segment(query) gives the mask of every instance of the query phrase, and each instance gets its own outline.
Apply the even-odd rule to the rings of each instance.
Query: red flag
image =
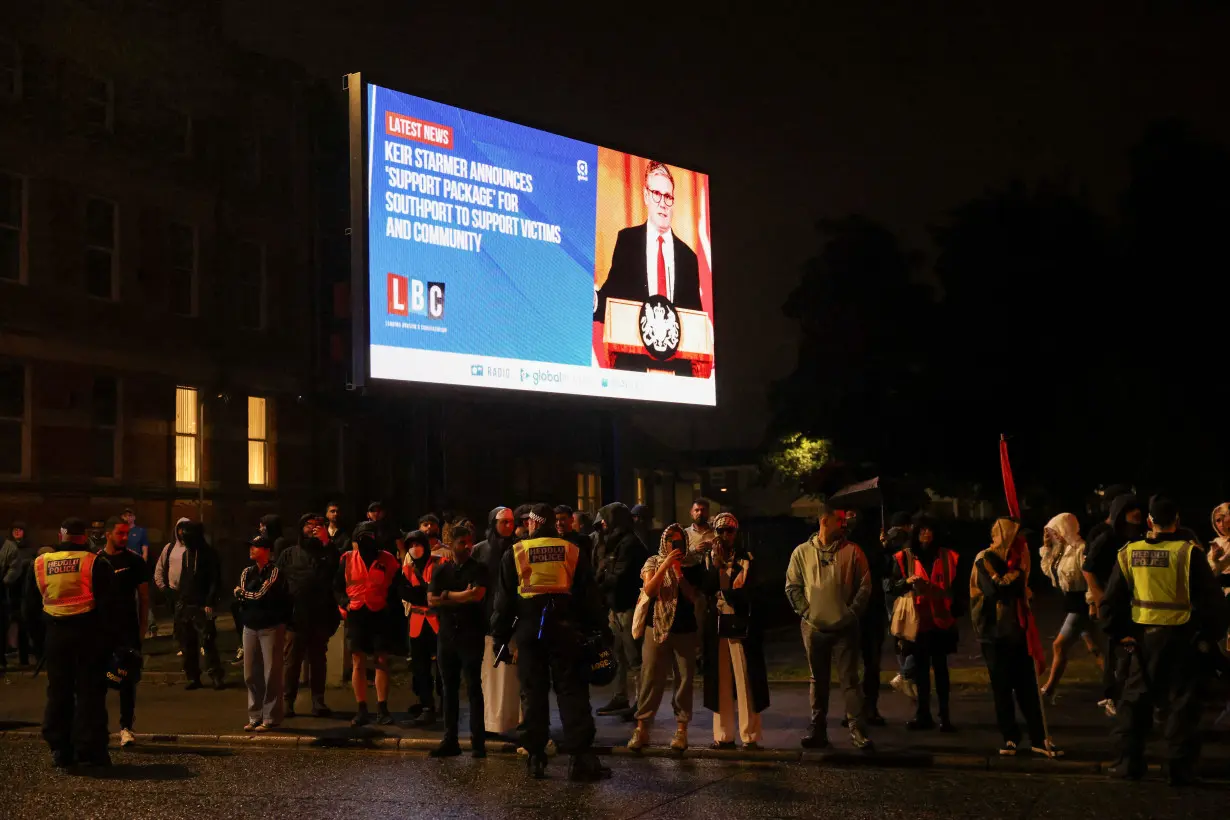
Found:
[[[1026,580],[1026,595],[1019,603],[1018,615],[1019,621],[1026,634],[1028,651],[1035,664],[1037,674],[1041,674],[1046,667],[1045,652],[1032,610],[1029,604],[1027,575]],[[1000,446],[1000,456],[1002,477],[1010,515],[1014,518],[1020,520],[1020,506],[1009,458],[1006,436],[1001,435]],[[1028,559],[1028,545],[1022,537],[1018,536],[1010,551],[1017,554],[1020,563]],[[1010,559],[1010,568],[1014,568]]]

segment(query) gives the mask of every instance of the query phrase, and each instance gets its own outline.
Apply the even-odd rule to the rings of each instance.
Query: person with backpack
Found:
[[[1043,543],[1040,553],[1040,565],[1044,574],[1064,596],[1065,619],[1052,645],[1053,653],[1049,675],[1041,690],[1043,699],[1053,699],[1066,667],[1069,651],[1078,636],[1082,638],[1098,666],[1102,669],[1102,658],[1098,646],[1103,639],[1089,613],[1092,600],[1087,582],[1081,569],[1085,561],[1086,545],[1080,534],[1077,517],[1070,513],[1062,513],[1052,518],[1045,527]]]

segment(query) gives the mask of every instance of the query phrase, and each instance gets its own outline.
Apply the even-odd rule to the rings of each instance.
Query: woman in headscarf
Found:
[[[710,522],[717,536],[711,551],[704,556],[703,588],[707,604],[704,628],[704,706],[713,712],[714,749],[735,749],[736,701],[739,733],[746,750],[759,750],[762,739],[761,713],[771,703],[763,647],[763,630],[758,607],[752,603],[755,573],[753,555],[741,545],[736,544],[739,525],[734,515],[722,511]]]
[[[662,533],[658,555],[650,557],[642,570],[643,595],[647,602],[646,627],[642,648],[642,669],[636,717],[637,726],[628,745],[629,750],[638,751],[649,744],[650,729],[664,694],[667,673],[673,665],[676,672],[673,706],[678,727],[669,747],[678,752],[688,748],[688,727],[692,716],[693,690],[699,634],[695,602],[699,599],[702,569],[698,562],[701,555],[688,553],[687,534],[676,524],[672,524]]]
[[[1221,504],[1213,510],[1211,519],[1215,537],[1211,543],[1208,552],[1208,560],[1210,566],[1216,575],[1230,575],[1230,502]],[[1225,587],[1225,593],[1230,596],[1230,587]]]
[[[1061,513],[1050,520],[1044,530],[1043,545],[1040,552],[1040,565],[1044,574],[1064,595],[1065,620],[1052,645],[1053,653],[1051,668],[1046,682],[1041,689],[1042,697],[1053,699],[1066,667],[1068,652],[1078,636],[1082,638],[1098,666],[1102,668],[1102,659],[1098,647],[1101,637],[1089,614],[1091,599],[1087,582],[1081,569],[1085,560],[1086,544],[1079,531],[1079,522],[1072,513]]]
[[[490,735],[510,736],[520,721],[520,689],[516,667],[509,663],[494,664],[499,649],[490,633],[490,625],[495,596],[489,593],[485,598],[489,633],[485,638],[484,657],[481,670],[486,732]],[[515,531],[517,523],[512,508],[498,506],[489,512],[486,539],[475,546],[473,559],[486,564],[491,578],[498,578],[503,557],[516,541]]]
[[[905,724],[908,731],[929,730],[936,726],[930,710],[931,678],[933,671],[938,702],[939,728],[941,732],[956,732],[950,718],[949,705],[950,682],[947,657],[957,649],[957,632],[954,609],[954,595],[958,557],[956,553],[936,543],[936,524],[929,516],[919,514],[914,516],[907,546],[894,555],[889,588],[894,598],[912,594],[918,619],[918,631],[914,642],[902,642],[903,653],[913,657],[917,696],[916,717]]]

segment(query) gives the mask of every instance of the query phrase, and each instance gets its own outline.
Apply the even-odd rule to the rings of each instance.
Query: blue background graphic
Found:
[[[585,366],[590,365],[596,217],[597,146],[375,86],[369,86],[370,183],[369,196],[369,287],[371,344]],[[433,224],[427,219],[385,211],[385,194],[389,191],[422,197],[417,191],[389,187],[386,165],[450,179],[461,179],[385,161],[385,142],[426,149],[533,175],[533,192],[511,191],[519,197],[519,217],[561,226],[562,244],[483,230],[480,253],[385,236],[388,216]],[[444,317],[438,321],[412,314],[402,317],[387,312],[387,274],[446,284]],[[387,110],[453,128],[453,150],[385,134]],[[447,327],[447,333],[384,327],[389,319]],[[580,159],[589,165],[588,181],[578,181],[577,164]],[[476,206],[441,197],[426,197],[468,209]],[[476,180],[466,181],[500,191],[509,189]],[[476,231],[454,220],[448,227]],[[496,206],[485,210],[507,214]]]

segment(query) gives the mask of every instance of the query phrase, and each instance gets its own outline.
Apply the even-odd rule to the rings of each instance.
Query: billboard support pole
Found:
[[[603,505],[613,503],[619,499],[618,479],[620,474],[619,418],[611,408],[604,408],[600,413],[602,469],[602,483],[601,492]]]

